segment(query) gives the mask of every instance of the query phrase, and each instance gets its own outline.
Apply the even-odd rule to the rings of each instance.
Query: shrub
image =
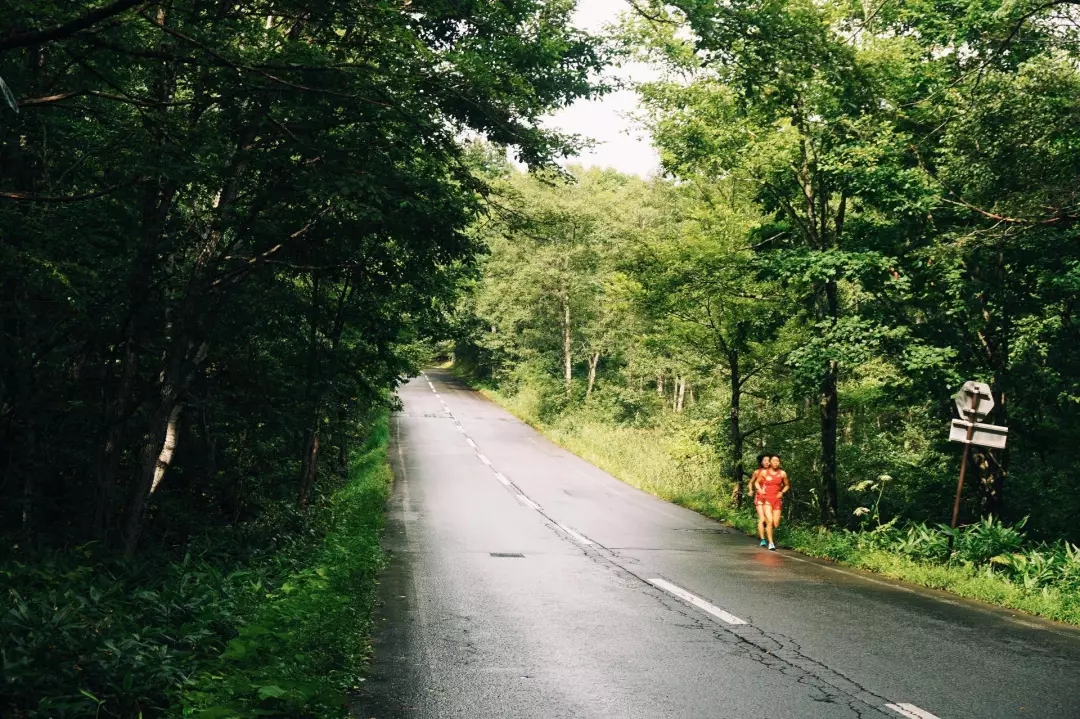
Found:
[[[286,505],[268,509],[259,522],[238,530],[202,536],[179,561],[160,555],[133,561],[98,552],[92,545],[39,557],[9,557],[0,562],[0,592],[6,602],[0,617],[0,716],[16,719],[194,716],[345,716],[344,697],[366,656],[366,637],[381,554],[377,543],[390,479],[385,457],[388,431],[385,417],[375,425],[366,447],[352,458],[350,481],[328,501],[305,516]]]
[[[1025,542],[1025,537],[1021,530],[1026,522],[1026,518],[1011,527],[1006,525],[992,516],[988,516],[977,522],[961,528],[956,537],[956,554],[960,559],[977,565],[986,564],[998,555],[1018,551]]]

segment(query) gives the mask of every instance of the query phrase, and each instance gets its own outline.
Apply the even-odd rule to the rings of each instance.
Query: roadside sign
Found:
[[[952,515],[951,527],[955,529],[958,524],[961,498],[970,448],[973,444],[986,447],[1002,449],[1006,446],[1008,428],[978,422],[994,408],[995,404],[990,387],[986,383],[970,381],[964,383],[959,392],[953,397],[960,419],[952,419],[949,441],[963,442],[964,446]],[[953,534],[949,534],[948,547],[950,554],[953,546]]]
[[[1003,449],[1006,445],[1008,429],[1007,427],[978,423],[973,423],[965,420],[953,419],[951,426],[949,440],[957,442],[962,442],[990,448]]]
[[[975,421],[981,420],[993,410],[995,404],[989,384],[981,382],[969,381],[964,383],[960,390],[953,398],[960,418],[965,419],[971,419],[971,412],[975,412]]]

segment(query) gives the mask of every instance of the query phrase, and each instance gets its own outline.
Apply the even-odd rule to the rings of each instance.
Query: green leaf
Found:
[[[276,685],[266,685],[258,688],[258,694],[261,699],[274,698],[278,698],[289,694],[286,690]]]

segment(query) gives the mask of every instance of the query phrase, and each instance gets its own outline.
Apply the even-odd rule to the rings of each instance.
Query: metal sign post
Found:
[[[995,448],[1004,448],[1008,430],[1004,427],[979,423],[995,406],[990,387],[985,383],[969,381],[965,383],[959,392],[953,397],[961,420],[952,420],[950,440],[964,442],[964,448],[952,515],[951,528],[956,530],[958,523],[960,503],[970,448],[972,444]],[[949,535],[948,546],[950,553],[953,546],[953,535]]]
[[[976,422],[972,421],[968,427],[963,451],[958,483],[956,491],[951,523],[951,528],[955,530],[957,526],[961,497],[965,476],[968,457]],[[980,398],[980,394],[975,394],[972,409],[973,416],[977,416]],[[949,542],[950,551],[952,547],[952,535],[950,535]]]

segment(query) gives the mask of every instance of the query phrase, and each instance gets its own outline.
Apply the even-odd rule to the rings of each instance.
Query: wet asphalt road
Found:
[[[746,537],[712,521],[634,489],[558,447],[445,372],[433,370],[400,389],[404,410],[393,417],[392,461],[396,478],[385,541],[392,559],[381,580],[372,669],[353,707],[356,717],[493,718],[560,717],[770,719],[938,717],[942,719],[1080,719],[1080,631],[882,579],[785,552],[769,553]]]

